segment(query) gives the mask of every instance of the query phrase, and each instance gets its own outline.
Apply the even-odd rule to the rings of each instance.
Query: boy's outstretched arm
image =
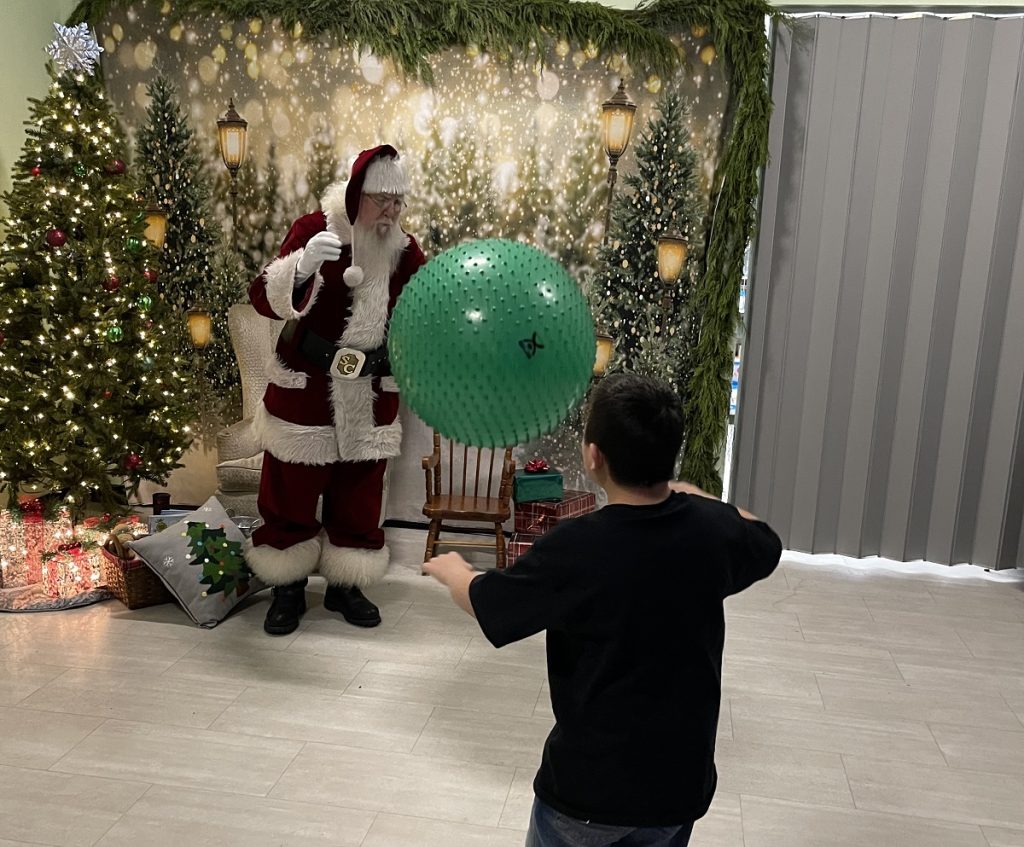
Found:
[[[482,574],[474,570],[472,566],[458,553],[450,552],[433,558],[423,566],[423,571],[448,588],[454,602],[462,609],[475,618],[476,616],[469,597],[469,587],[471,582]]]

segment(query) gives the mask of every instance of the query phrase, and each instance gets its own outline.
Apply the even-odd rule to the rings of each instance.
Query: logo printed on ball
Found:
[[[528,358],[533,358],[538,349],[544,349],[544,345],[537,341],[537,334],[535,331],[531,338],[519,340],[519,345]]]

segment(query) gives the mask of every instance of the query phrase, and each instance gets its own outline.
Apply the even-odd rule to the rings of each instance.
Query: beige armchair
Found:
[[[240,368],[242,396],[242,419],[217,434],[218,463],[216,469],[218,484],[217,497],[226,508],[239,515],[257,515],[257,500],[263,456],[258,447],[252,431],[253,415],[261,402],[267,385],[263,367],[273,354],[283,322],[273,321],[258,314],[250,304],[237,304],[229,308],[228,324],[232,345]]]

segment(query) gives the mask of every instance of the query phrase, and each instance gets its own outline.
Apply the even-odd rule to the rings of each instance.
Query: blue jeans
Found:
[[[687,847],[693,827],[693,823],[672,827],[628,827],[589,823],[564,815],[535,797],[525,847]]]

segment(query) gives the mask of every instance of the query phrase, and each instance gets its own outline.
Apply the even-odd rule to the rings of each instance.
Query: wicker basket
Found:
[[[103,557],[102,570],[104,579],[110,591],[131,610],[171,602],[174,598],[154,572],[124,544],[132,538],[130,533],[123,536],[118,536],[118,528],[114,528],[106,545],[101,550]]]

